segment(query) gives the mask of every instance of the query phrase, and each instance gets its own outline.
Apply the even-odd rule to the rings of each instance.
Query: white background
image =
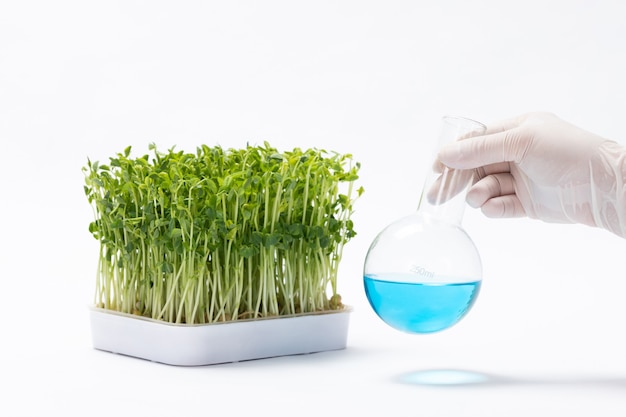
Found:
[[[0,415],[88,415],[92,416],[169,415],[283,415],[489,416],[580,415],[624,416],[626,410],[625,276],[626,241],[604,231],[577,225],[551,225],[526,219],[490,220],[468,207],[463,224],[481,252],[484,270],[483,290],[473,310],[459,325],[427,337],[399,333],[385,326],[368,307],[362,286],[362,265],[369,244],[383,226],[415,209],[441,117],[451,113],[490,122],[533,110],[548,110],[588,130],[620,142],[625,142],[626,82],[626,8],[621,1],[320,1],[278,1],[118,1],[5,1],[0,4],[0,279],[0,351]],[[92,300],[98,247],[86,229],[93,216],[83,192],[82,168],[88,159],[104,161],[131,144],[138,155],[146,152],[149,143],[191,151],[200,144],[240,147],[266,140],[279,149],[316,147],[351,153],[362,165],[360,183],[366,190],[353,217],[359,235],[347,245],[339,279],[344,302],[354,305],[347,350],[196,368],[173,367],[92,350],[87,307]],[[421,383],[416,377],[430,370],[457,370],[480,378],[475,383],[443,385]]]

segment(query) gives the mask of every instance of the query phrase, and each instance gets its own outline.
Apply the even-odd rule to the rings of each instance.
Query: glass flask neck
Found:
[[[465,199],[467,191],[473,180],[474,170],[455,170],[443,165],[434,157],[434,162],[424,185],[418,207],[418,212],[441,221],[461,226],[465,205]],[[459,117],[447,116],[442,118],[442,126],[439,137],[437,150],[444,145],[458,140],[462,140],[485,133],[486,129],[485,125],[470,119]]]
[[[472,179],[472,172],[466,171],[453,170],[446,167],[436,178],[426,181],[420,199],[418,206],[418,213],[425,215],[429,217],[455,225],[460,226],[462,221],[466,204],[465,199],[466,194]]]

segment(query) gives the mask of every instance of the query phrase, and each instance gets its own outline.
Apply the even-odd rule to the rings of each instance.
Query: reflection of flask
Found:
[[[381,319],[396,329],[412,333],[431,333],[445,329],[455,324],[467,313],[474,303],[479,292],[482,279],[482,267],[479,254],[471,239],[461,226],[466,191],[472,179],[470,171],[460,171],[438,166],[425,183],[417,212],[396,221],[385,228],[373,241],[366,256],[364,268],[364,283],[366,295],[371,306]],[[469,119],[444,116],[439,145],[485,132],[485,126]]]

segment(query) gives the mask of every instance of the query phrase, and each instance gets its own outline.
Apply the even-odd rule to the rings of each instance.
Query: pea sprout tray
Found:
[[[304,354],[343,349],[346,348],[350,314],[353,310],[347,307],[340,311],[306,314],[274,318],[258,319],[196,325],[174,324],[94,307],[90,307],[90,316],[93,347],[96,349],[143,359],[164,364],[182,366],[200,366],[292,355]]]

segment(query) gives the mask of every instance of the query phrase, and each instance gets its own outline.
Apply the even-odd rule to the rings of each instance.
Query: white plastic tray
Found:
[[[173,324],[98,308],[90,307],[93,348],[171,365],[188,366],[206,365],[342,349],[346,347],[349,322],[349,316],[352,310],[348,308],[341,311],[288,317],[196,325]]]

